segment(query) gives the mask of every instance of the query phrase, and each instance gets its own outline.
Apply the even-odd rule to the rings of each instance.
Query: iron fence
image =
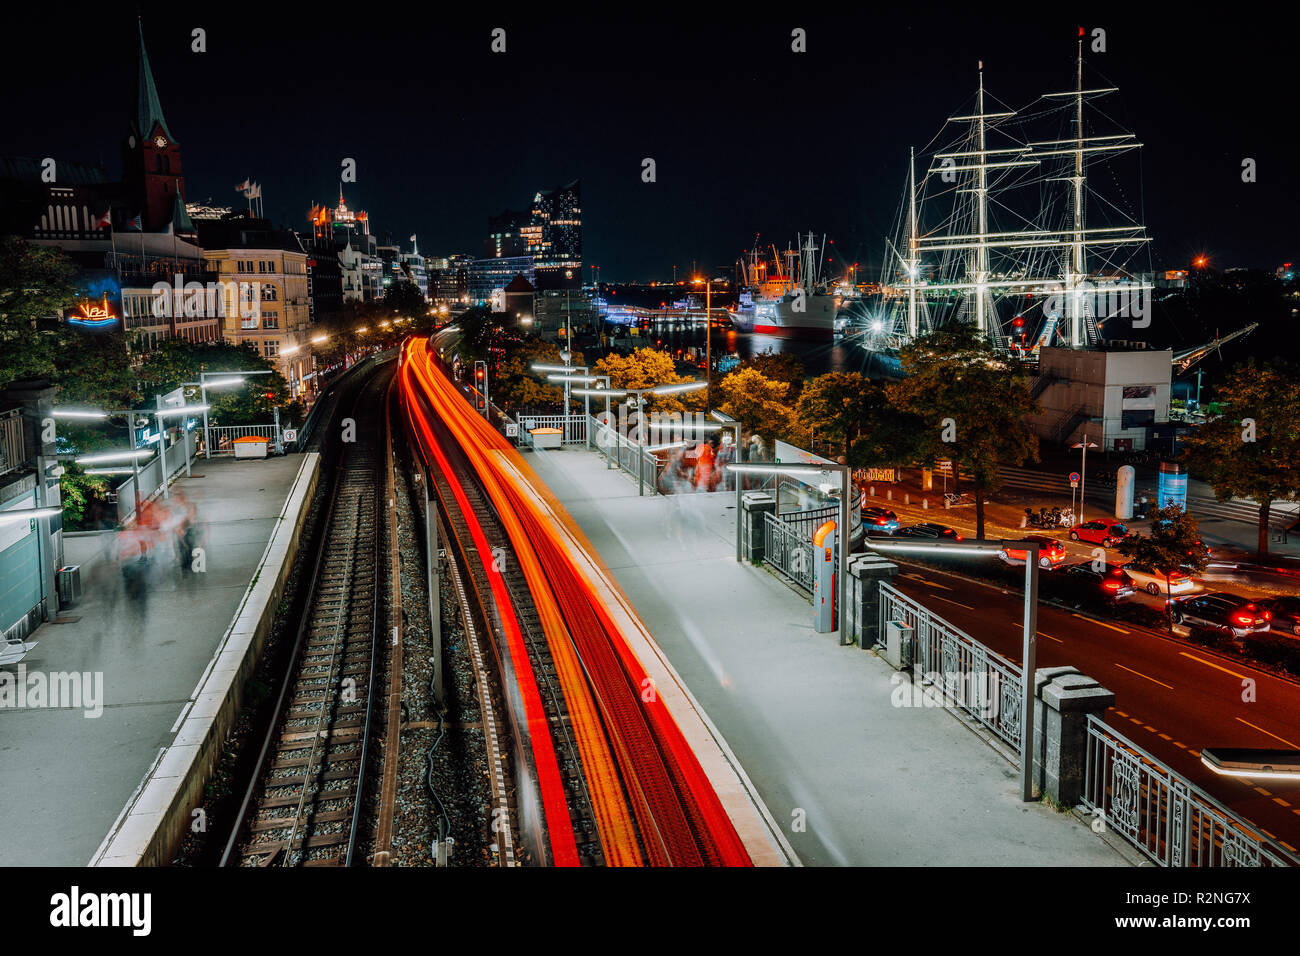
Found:
[[[20,409],[13,409],[0,414],[0,476],[22,467],[25,458],[23,436],[23,426]]]
[[[918,681],[934,686],[947,702],[963,710],[1018,752],[1021,745],[1022,723],[1022,671],[959,629],[885,582],[880,582],[880,632],[884,633],[886,622],[902,622],[912,628],[914,637],[913,664]]]
[[[764,516],[764,546],[763,561],[779,572],[794,587],[811,597],[814,583],[814,551],[809,535],[802,533],[800,529],[787,524],[769,511]]]
[[[276,442],[277,428],[275,424],[263,425],[209,426],[207,430],[210,447],[209,454],[214,455],[234,454],[234,439],[257,436],[266,438],[270,449],[274,449]]]
[[[1103,821],[1108,829],[1119,834],[1158,865],[1169,867],[1224,867],[1237,866],[1288,867],[1300,865],[1300,858],[1181,776],[1167,768],[1096,716],[1089,714],[1083,804]]]
[[[567,419],[567,432],[566,428],[566,418],[562,415],[540,415],[519,413],[517,417],[521,432],[520,440],[526,442],[528,434],[532,429],[545,427],[562,429],[562,444],[580,444],[586,441],[587,419],[581,414],[570,415]]]

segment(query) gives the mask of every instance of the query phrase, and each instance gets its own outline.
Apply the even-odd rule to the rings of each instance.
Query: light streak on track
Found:
[[[565,701],[576,736],[606,861],[615,865],[750,865],[751,859],[709,779],[631,644],[640,635],[627,633],[630,608],[610,608],[610,585],[525,477],[526,465],[509,443],[470,407],[429,356],[425,340],[412,340],[405,349],[400,380],[411,430],[426,458],[450,475],[450,462],[432,427],[433,419],[453,438],[498,514],[525,575],[564,687]],[[557,864],[576,863],[577,855],[551,737],[533,675],[499,574],[488,575],[506,632],[534,752],[553,859]],[[481,561],[492,559],[486,538],[479,529],[472,531]],[[468,506],[457,484],[451,483],[461,508]]]

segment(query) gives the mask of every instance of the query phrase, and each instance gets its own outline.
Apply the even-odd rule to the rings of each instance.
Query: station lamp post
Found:
[[[644,495],[643,465],[644,459],[644,436],[649,427],[645,420],[644,405],[646,395],[662,396],[707,388],[707,382],[694,381],[643,389],[573,389],[571,393],[585,397],[605,395],[608,410],[608,399],[634,396],[640,424],[645,427],[639,429],[637,477],[639,495]]]
[[[200,403],[204,408],[204,443],[205,459],[210,459],[210,436],[206,392],[207,388],[225,387],[243,383],[246,377],[256,375],[271,375],[271,370],[252,371],[201,372],[199,385],[201,394]]]
[[[976,557],[1012,550],[1025,552],[1024,607],[1023,611],[1021,732],[1022,798],[1025,802],[1033,801],[1033,758],[1034,708],[1036,684],[1036,649],[1039,572],[1039,542],[1032,539],[995,541],[991,540],[909,542],[870,539],[866,544],[869,549],[886,553],[940,553],[952,556],[964,553]]]
[[[1082,457],[1080,491],[1079,500],[1078,515],[1075,525],[1083,523],[1084,507],[1084,495],[1086,491],[1086,457],[1088,448],[1098,448],[1099,446],[1088,439],[1085,431],[1081,441],[1072,445],[1073,449],[1082,449]]]

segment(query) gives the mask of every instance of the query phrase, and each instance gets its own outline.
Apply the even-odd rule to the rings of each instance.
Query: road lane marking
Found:
[[[967,609],[974,610],[975,608],[969,605],[937,595],[930,595],[932,598],[945,601]]]
[[[1274,797],[1273,799],[1275,803],[1279,804],[1281,806],[1289,808],[1291,805],[1288,801],[1280,797]]]
[[[1198,758],[1202,755],[1200,751],[1192,750],[1188,750],[1189,754],[1194,757]]]
[[[901,576],[915,580],[928,586],[945,590],[952,590],[954,589],[930,580],[919,574],[910,572]]]
[[[1130,634],[1131,632],[1125,629],[1117,627],[1077,613],[1072,613],[1072,616],[1124,634]]]
[[[1143,726],[1145,730],[1152,733],[1156,733],[1154,726],[1144,724]]]
[[[1294,750],[1300,749],[1300,746],[1263,729],[1254,724],[1237,716],[1235,719],[1285,744],[1290,748]]]
[[[1126,713],[1117,709],[1116,712],[1117,715],[1122,717],[1126,717],[1130,716]]]
[[[1127,718],[1132,722],[1141,726],[1142,722],[1140,719],[1133,717]]]
[[[1176,747],[1186,750],[1188,748],[1184,744],[1176,740],[1173,742]]]
[[[1271,792],[1259,786],[1256,786],[1252,788],[1260,794],[1266,797],[1272,796]]]
[[[1168,735],[1163,733],[1159,733],[1158,736],[1163,739],[1167,741],[1172,741],[1172,738]]]
[[[1244,675],[1242,675],[1236,672],[1220,666],[1214,663],[1185,652],[1180,652],[1181,656],[1194,660],[1243,680],[1248,678]]]
[[[1039,631],[1037,632],[1038,636],[1046,638],[1063,644],[1065,641]],[[1023,624],[1022,629],[1023,631]]]
[[[1149,676],[1120,664],[1112,662],[1114,663],[1114,665],[1131,673],[1144,678],[1150,681],[1158,684],[1168,689],[1173,690],[1172,686]]]

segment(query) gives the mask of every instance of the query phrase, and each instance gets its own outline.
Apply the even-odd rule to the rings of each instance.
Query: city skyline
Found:
[[[234,184],[248,178],[261,182],[266,213],[276,224],[302,230],[312,202],[333,202],[343,158],[356,159],[358,182],[341,184],[351,206],[370,210],[380,237],[418,235],[427,254],[478,253],[490,216],[554,184],[581,178],[585,188],[583,261],[599,264],[605,281],[662,278],[698,264],[722,273],[755,238],[783,245],[800,229],[828,233],[844,262],[856,261],[875,278],[905,180],[907,147],[922,146],[972,97],[981,58],[990,95],[1014,108],[1071,84],[1075,27],[1063,21],[997,29],[949,16],[926,32],[901,24],[876,31],[906,41],[859,51],[827,20],[807,22],[809,53],[792,54],[786,25],[695,24],[688,34],[663,24],[509,24],[504,55],[490,53],[490,23],[444,22],[405,38],[359,26],[345,38],[312,24],[251,35],[216,17],[205,27],[206,53],[191,52],[193,26],[167,9],[143,7],[144,28],[163,109],[185,152],[188,201],[241,206]],[[1182,25],[1124,21],[1105,26],[1108,53],[1085,53],[1085,66],[1120,89],[1105,107],[1145,145],[1138,175],[1123,199],[1147,214],[1155,270],[1180,268],[1202,253],[1216,266],[1274,267],[1293,258],[1286,231],[1297,201],[1284,182],[1283,124],[1259,122],[1277,109],[1254,73],[1269,56],[1243,57],[1245,34],[1268,45],[1259,25],[1232,24],[1212,40],[1219,56],[1198,61]],[[14,61],[15,120],[0,137],[0,154],[104,164],[113,177],[135,79],[133,17],[88,10],[81,25],[114,41],[114,54],[50,74]],[[77,103],[91,81],[103,93],[87,123]],[[312,52],[342,44],[330,66],[313,65]],[[1204,78],[1180,78],[1174,64],[1199,61]],[[646,67],[666,43],[676,67]],[[1241,182],[1242,159],[1256,160],[1259,181]],[[656,182],[642,182],[642,161],[655,159]],[[432,61],[418,61],[421,42],[438,51]],[[254,142],[244,142],[233,130],[252,130]]]

